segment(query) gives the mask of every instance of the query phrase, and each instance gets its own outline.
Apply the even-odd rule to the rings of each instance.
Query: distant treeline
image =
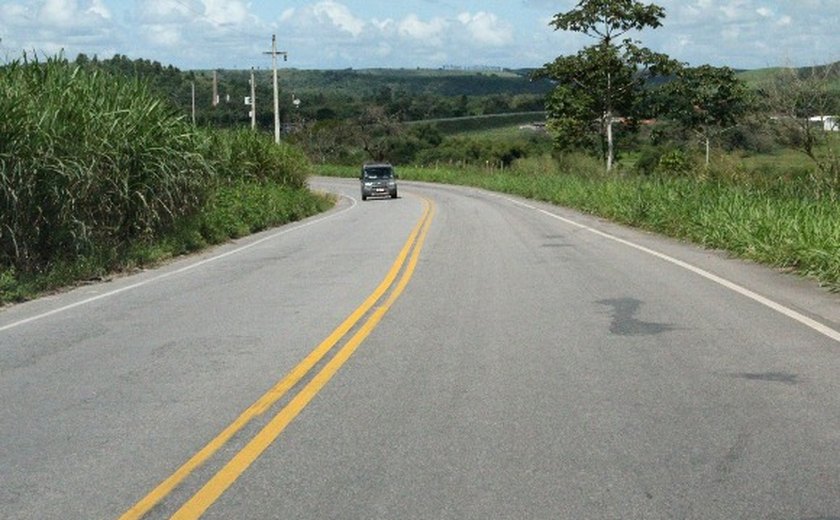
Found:
[[[380,106],[389,114],[401,121],[409,121],[543,110],[545,96],[553,86],[547,81],[531,81],[529,69],[484,72],[416,69],[312,70],[279,69],[278,74],[280,97],[280,119],[287,126],[316,121],[345,120],[357,117],[372,105]],[[250,107],[245,104],[245,98],[251,95],[250,70],[216,70],[218,103],[213,103],[213,70],[185,71],[153,61],[141,59],[133,60],[121,54],[104,60],[81,54],[74,63],[86,68],[96,68],[145,81],[182,114],[188,117],[192,115],[192,89],[195,88],[196,120],[198,126],[237,127],[248,125]],[[255,70],[257,126],[267,130],[273,128],[273,95],[271,70]]]
[[[492,71],[476,71],[441,69],[382,69],[304,70],[281,68],[278,72],[281,121],[290,124],[303,121],[345,120],[357,117],[372,105],[379,105],[400,121],[409,121],[544,110],[545,97],[555,86],[547,80],[531,81],[532,69]],[[194,84],[196,100],[196,120],[199,126],[239,127],[249,123],[249,107],[244,104],[245,98],[250,96],[250,70],[216,70],[219,104],[213,107],[213,70],[182,71],[175,67],[144,59],[132,59],[119,54],[105,60],[80,54],[75,63],[84,67],[102,69],[108,72],[141,79],[185,116],[191,116],[192,88]],[[263,69],[254,71],[256,82],[257,124],[268,131],[273,127],[271,70]],[[739,71],[738,76],[752,88],[757,89],[770,82],[782,69],[769,68],[750,71]],[[833,65],[797,69],[800,75],[807,76]],[[833,88],[840,93],[840,79]]]

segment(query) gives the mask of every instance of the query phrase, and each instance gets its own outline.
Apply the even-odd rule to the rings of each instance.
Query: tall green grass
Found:
[[[201,155],[202,139],[165,105],[150,94],[143,84],[122,80],[75,68],[60,57],[41,62],[14,61],[0,69],[0,263],[28,272],[42,270],[55,263],[105,247],[113,247],[130,240],[152,236],[172,226],[178,218],[197,212],[206,198],[213,171]]]
[[[241,180],[260,183],[275,183],[294,189],[306,188],[306,179],[313,171],[313,166],[302,151],[285,143],[275,144],[265,135],[245,129],[238,130],[212,131],[204,132],[207,139],[205,155],[222,183]]]
[[[328,208],[333,201],[310,193],[305,182],[313,168],[302,152],[285,144],[277,145],[266,135],[245,131],[197,131],[154,96],[143,84],[72,66],[60,57],[43,62],[22,60],[0,68],[0,303],[22,300],[77,281],[106,276],[111,272],[145,265],[212,244],[311,215]]]

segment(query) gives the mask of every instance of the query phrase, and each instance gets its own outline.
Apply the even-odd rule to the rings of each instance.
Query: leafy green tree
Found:
[[[660,27],[665,14],[664,9],[654,4],[646,5],[635,0],[581,0],[573,10],[555,15],[550,25],[559,30],[582,33],[596,40],[594,45],[586,47],[574,55],[559,57],[536,72],[535,77],[552,79],[558,84],[547,100],[548,123],[559,145],[567,147],[593,144],[599,140],[608,171],[612,169],[615,156],[613,127],[620,117],[629,120],[633,119],[651,77],[672,73],[679,65],[664,54],[653,52],[625,35],[631,31]]]
[[[737,125],[744,114],[748,111],[750,103],[748,90],[744,82],[737,78],[734,71],[727,67],[720,68],[707,65],[682,69],[677,72],[675,79],[661,88],[660,111],[664,116],[675,121],[683,128],[696,134],[705,145],[705,160],[707,167],[710,161],[710,150],[712,138]]]

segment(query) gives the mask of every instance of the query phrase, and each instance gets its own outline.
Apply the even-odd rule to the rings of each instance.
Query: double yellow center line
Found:
[[[342,323],[289,373],[169,477],[120,517],[121,520],[140,519],[164,499],[198,468],[206,462],[251,421],[265,412],[301,381],[364,317],[370,315],[367,319],[338,351],[281,410],[194,495],[173,515],[174,519],[198,518],[232,485],[284,430],[341,368],[374,329],[402,293],[414,272],[434,214],[434,205],[425,198],[423,213],[384,279],[369,297]],[[390,289],[390,294],[378,308],[373,308]]]

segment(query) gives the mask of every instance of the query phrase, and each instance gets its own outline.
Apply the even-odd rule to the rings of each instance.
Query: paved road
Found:
[[[354,181],[315,179],[314,186],[347,195],[331,213],[148,271],[0,311],[0,518],[186,518],[203,513],[205,518],[407,518],[838,519],[840,508],[840,299],[796,278],[563,210],[468,189],[402,183],[400,199],[357,203]]]

